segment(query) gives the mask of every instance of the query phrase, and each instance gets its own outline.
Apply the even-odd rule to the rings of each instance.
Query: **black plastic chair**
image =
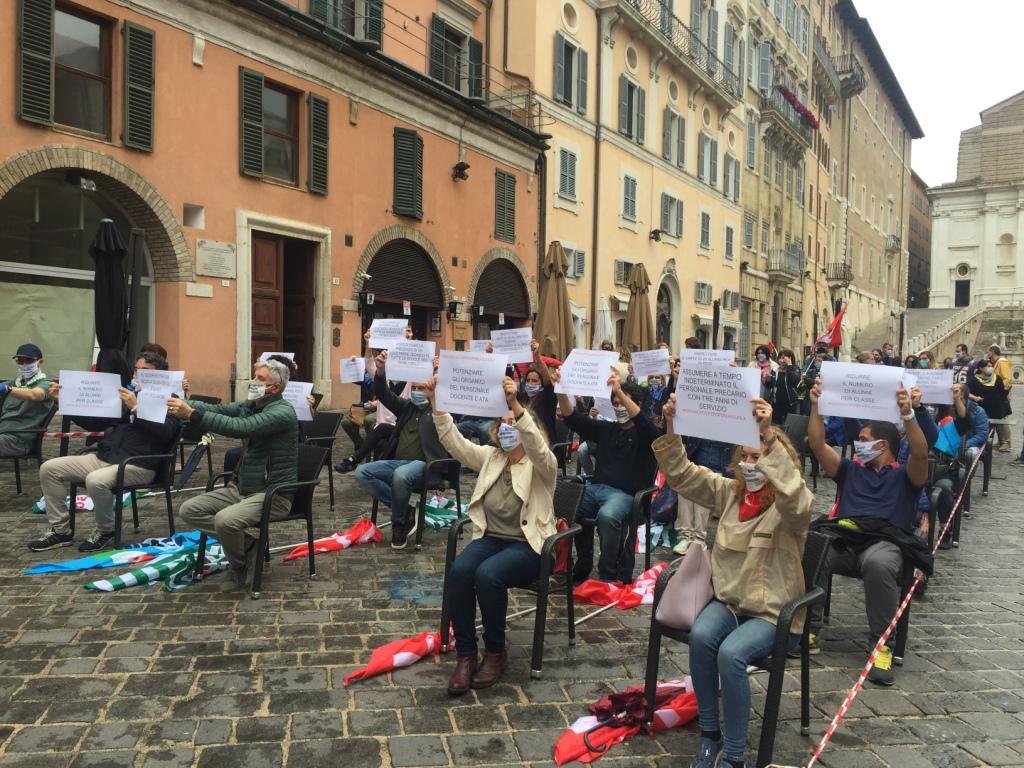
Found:
[[[343,412],[315,412],[311,422],[303,422],[303,437],[302,442],[320,446],[326,448],[325,463],[328,472],[330,509],[333,510],[335,497],[333,478],[333,448],[336,438],[336,434],[344,416]]]
[[[164,495],[168,521],[169,535],[173,535],[175,531],[173,507],[171,494],[177,460],[176,447],[183,427],[179,426],[175,433],[173,440],[168,443],[168,452],[157,454],[128,457],[119,463],[114,487],[112,491],[114,500],[114,547],[120,547],[122,543],[124,493],[130,493],[134,533],[140,529],[137,500],[137,493],[141,491],[162,491]],[[153,480],[145,483],[133,484],[126,483],[124,477],[126,465],[135,464],[140,460],[153,460],[158,461]],[[69,497],[70,506],[69,521],[71,535],[75,533],[75,515],[78,511],[76,501],[77,491],[79,487],[84,485],[84,481],[74,481],[70,484]]]
[[[754,661],[753,665],[769,672],[769,681],[767,689],[756,766],[760,768],[771,763],[786,665],[788,640],[796,611],[805,610],[805,620],[800,642],[801,690],[801,734],[808,735],[810,725],[810,690],[809,623],[806,619],[806,609],[825,600],[826,592],[820,582],[824,579],[823,568],[831,542],[830,536],[812,531],[808,533],[802,560],[806,592],[785,605],[779,615],[772,653],[767,657]],[[676,570],[680,561],[676,561],[660,575],[656,584],[650,631],[645,682],[645,694],[649,715],[646,725],[648,731],[653,732],[653,716],[662,637],[669,637],[680,642],[688,643],[689,631],[670,628],[656,621],[656,611],[669,579]]]
[[[574,449],[573,434],[569,432],[565,441],[553,443],[549,448],[555,456],[560,475],[564,478],[568,475],[568,466],[572,460],[575,453]],[[579,467],[577,458],[577,469],[576,474],[579,475]]]
[[[297,482],[274,485],[268,490],[264,497],[261,519],[259,525],[260,532],[257,546],[263,555],[257,558],[250,591],[253,599],[260,599],[264,563],[269,560],[269,524],[274,523],[302,520],[306,523],[309,577],[315,576],[313,525],[313,493],[319,482],[320,474],[328,449],[306,444],[299,444],[297,450]],[[294,491],[288,516],[275,520],[270,519],[273,500],[279,495],[288,491]],[[193,577],[194,581],[202,581],[207,535],[201,532]],[[227,481],[234,473],[221,473],[208,482],[206,492],[211,492],[218,480]]]
[[[423,532],[425,527],[427,494],[429,490],[437,490],[441,491],[454,490],[456,495],[457,515],[461,516],[462,507],[460,482],[461,472],[461,466],[457,459],[449,458],[432,461],[428,464],[423,472],[417,507],[417,525],[415,546],[417,550],[421,549]],[[371,521],[376,524],[379,506],[379,499],[373,498],[371,513]]]
[[[645,527],[646,543],[644,558],[644,570],[649,570],[651,566],[651,523],[650,504],[656,492],[660,490],[658,486],[651,486],[636,493],[633,497],[630,515],[627,521],[627,528],[626,533],[622,538],[618,555],[619,564],[627,552],[635,550],[639,528],[642,523]],[[597,526],[596,519],[582,518],[577,521],[583,531],[589,531],[592,537]],[[623,582],[631,580],[632,575],[627,579],[624,571],[617,574]]]
[[[817,490],[819,470],[817,459],[810,449],[807,433],[809,420],[809,416],[796,414],[787,414],[783,430],[797,451],[801,462],[801,472],[803,472],[808,458],[811,462],[812,482],[813,489]]]
[[[58,403],[53,403],[49,411],[42,420],[38,429],[32,430],[15,430],[4,434],[23,434],[32,436],[31,445],[26,452],[19,454],[0,455],[0,460],[9,460],[13,461],[16,484],[16,492],[19,496],[22,492],[22,486],[20,470],[20,461],[36,460],[39,467],[43,461],[42,452],[44,434],[57,411]]]
[[[190,447],[196,447],[205,433],[199,424],[191,422],[186,422],[178,442],[181,468],[183,469],[186,463],[185,448]],[[210,404],[219,404],[223,401],[218,397],[201,395],[190,395],[189,400]],[[208,474],[211,478],[214,474],[212,459],[212,454],[208,448],[206,454],[208,469]]]
[[[540,571],[537,580],[525,590],[536,593],[537,599],[530,673],[532,678],[539,679],[542,673],[543,653],[548,601],[551,591],[551,576],[564,577],[564,584],[556,584],[556,589],[564,589],[566,599],[569,643],[575,645],[575,629],[573,587],[571,576],[573,565],[571,539],[582,529],[574,521],[583,492],[583,486],[579,478],[571,477],[559,480],[556,484],[552,503],[556,518],[565,521],[567,527],[547,538],[542,547]],[[450,626],[447,585],[450,571],[456,555],[457,544],[463,530],[472,521],[467,517],[457,522],[449,531],[447,546],[441,616],[441,650],[446,653],[450,647]],[[566,571],[556,571],[557,546],[567,540],[568,558]]]

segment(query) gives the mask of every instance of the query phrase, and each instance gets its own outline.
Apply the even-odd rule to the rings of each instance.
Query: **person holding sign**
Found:
[[[540,345],[535,339],[530,342],[530,347],[533,354],[533,361],[527,370],[523,380],[523,392],[525,396],[527,406],[546,432],[549,443],[559,442],[556,438],[557,427],[556,409],[557,403],[550,369],[540,353]]]
[[[505,627],[509,587],[527,587],[538,577],[544,540],[557,531],[552,502],[558,468],[541,426],[517,399],[517,384],[506,376],[502,386],[510,413],[493,424],[491,446],[477,446],[459,433],[450,414],[436,410],[436,378],[427,383],[426,390],[433,412],[433,422],[442,445],[459,461],[479,474],[467,512],[474,525],[473,539],[454,560],[448,581],[448,595],[458,660],[447,685],[450,696],[464,695],[470,688],[483,689],[498,683],[506,660]],[[474,618],[478,602],[483,626],[484,656],[479,661]]]
[[[883,421],[868,421],[861,426],[852,459],[843,458],[825,442],[825,428],[818,407],[822,390],[820,378],[809,393],[812,405],[808,429],[809,445],[825,474],[837,483],[839,498],[834,517],[816,525],[841,539],[841,545],[832,546],[824,567],[830,572],[863,579],[866,609],[872,646],[885,630],[900,601],[899,580],[905,557],[930,574],[932,562],[925,543],[913,533],[918,498],[928,479],[928,443],[914,410],[911,395],[900,385],[896,394],[896,401],[910,451],[905,467],[896,462],[900,447],[900,434],[895,424]],[[894,683],[892,646],[887,644],[878,655],[868,679],[877,685],[890,686]],[[821,607],[816,607],[811,614],[812,633],[817,637],[821,624]]]
[[[805,592],[802,556],[815,497],[805,484],[797,451],[781,429],[772,425],[772,406],[760,397],[751,401],[761,444],[736,447],[731,463],[732,480],[691,462],[673,426],[677,401],[673,394],[665,408],[666,434],[654,441],[653,450],[667,483],[680,497],[709,508],[719,521],[710,561],[714,598],[698,615],[689,634],[690,672],[696,693],[701,736],[691,768],[744,766],[751,705],[748,664],[771,653],[781,608]],[[799,614],[793,620],[789,649],[798,646],[805,618]],[[724,723],[720,723],[718,699],[721,692]]]
[[[625,543],[634,494],[652,484],[656,473],[656,464],[650,445],[662,433],[642,412],[638,404],[643,399],[639,385],[622,381],[617,368],[613,365],[607,383],[611,388],[611,399],[616,421],[606,422],[577,412],[567,396],[560,393],[557,398],[567,426],[579,435],[581,441],[587,440],[596,442],[596,467],[592,482],[587,485],[577,513],[580,518],[595,521],[601,549],[598,563],[598,578],[604,581],[631,582],[635,555]],[[593,533],[588,526],[576,538],[577,559],[573,575],[574,581],[581,582],[590,576],[594,560]]]
[[[290,378],[290,368],[277,360],[268,360],[254,365],[248,400],[239,403],[213,404],[171,398],[168,402],[168,412],[201,427],[204,431],[245,440],[245,447],[233,481],[226,486],[187,500],[178,511],[183,523],[219,539],[229,563],[227,578],[221,589],[226,592],[244,589],[253,576],[256,558],[260,556],[257,539],[245,531],[260,524],[265,494],[272,485],[295,482],[297,478],[298,423],[294,408],[281,396]],[[291,507],[291,494],[283,493],[274,497],[269,519],[274,520],[286,517]]]
[[[108,429],[99,441],[95,452],[50,459],[42,464],[39,471],[40,484],[45,500],[46,515],[51,528],[48,534],[27,544],[31,551],[42,551],[70,545],[74,540],[70,530],[70,515],[64,504],[70,482],[84,483],[87,494],[93,499],[96,528],[77,548],[84,553],[106,549],[114,539],[113,493],[119,462],[131,457],[163,454],[173,451],[179,434],[180,422],[173,414],[167,414],[161,424],[136,417],[137,397],[131,389],[120,387],[119,392],[123,413],[121,421]],[[143,484],[153,479],[160,460],[140,459],[125,466],[124,481],[128,484]],[[166,359],[152,352],[143,352],[135,362],[135,369],[169,370]],[[60,384],[52,381],[48,395],[55,399],[60,397]]]
[[[52,401],[49,394],[49,381],[45,373],[41,372],[42,352],[35,344],[27,343],[19,346],[13,357],[18,369],[18,378],[0,382],[0,457],[22,456],[30,451],[33,440],[32,432],[41,428],[50,411]]]

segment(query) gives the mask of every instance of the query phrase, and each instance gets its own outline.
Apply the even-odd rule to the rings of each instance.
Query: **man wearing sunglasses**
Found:
[[[28,343],[20,345],[13,357],[18,369],[18,377],[0,382],[0,456],[18,456],[27,453],[31,448],[33,436],[29,431],[40,429],[51,407],[48,391],[49,383],[45,374],[41,371],[42,351],[35,344]]]

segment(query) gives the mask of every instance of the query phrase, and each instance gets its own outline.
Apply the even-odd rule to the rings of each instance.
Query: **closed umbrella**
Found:
[[[599,301],[593,328],[592,349],[599,350],[604,339],[614,342],[615,336],[615,330],[611,318],[611,312],[607,297],[601,296]]]
[[[622,343],[627,349],[631,349],[648,350],[654,347],[656,338],[649,298],[650,280],[642,263],[637,263],[632,269],[628,286],[630,290],[629,305],[626,316]]]
[[[128,340],[128,298],[124,262],[127,251],[125,242],[110,219],[102,219],[89,251],[95,263],[94,296],[94,307],[96,334],[99,350],[96,362],[96,372],[115,373],[121,377],[123,384],[129,384],[132,374],[132,369],[126,357],[126,344]]]
[[[568,259],[559,241],[552,241],[546,254],[543,269],[545,280],[540,297],[540,304],[536,325],[536,337],[540,345],[541,353],[563,360],[575,346],[575,336],[565,279],[568,266]]]

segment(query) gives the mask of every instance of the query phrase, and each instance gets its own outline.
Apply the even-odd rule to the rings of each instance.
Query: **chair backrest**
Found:
[[[305,482],[317,480],[323,467],[328,450],[318,445],[300,443],[297,448],[297,476],[298,482]],[[312,499],[316,486],[306,486],[296,490],[293,497],[292,506],[289,513],[289,518],[304,517],[312,507]]]
[[[565,520],[568,525],[572,525],[584,492],[584,487],[582,483],[566,479],[559,479],[556,483],[553,499],[553,509],[557,518]]]
[[[809,417],[804,415],[796,414],[788,414],[784,423],[783,430],[794,446],[799,453],[804,453],[806,449],[806,441],[808,429]]]
[[[314,412],[312,422],[303,422],[303,435],[305,439],[314,438],[334,438],[344,416],[342,412],[329,412]],[[326,440],[320,445],[327,445]]]
[[[176,452],[178,443],[186,426],[186,423],[179,423],[172,439],[164,446],[160,447],[159,452],[167,454],[167,458],[162,460],[157,468],[153,482],[154,485],[168,484],[172,482],[174,477],[177,464],[177,456]]]
[[[321,393],[311,393],[314,400],[313,407],[315,411],[319,406],[323,399],[324,395]]]
[[[197,423],[187,422],[183,429],[179,439],[192,443],[197,442],[203,436],[204,432],[203,428]],[[221,398],[213,396],[207,396],[198,394],[194,394],[189,397],[190,400],[210,404],[219,404],[222,402]]]
[[[35,435],[32,441],[32,445],[29,456],[34,457],[41,457],[44,436],[41,431],[39,434]],[[47,429],[58,410],[59,406],[58,402],[53,402],[48,412],[39,425],[38,429],[43,430]]]
[[[816,585],[828,590],[828,575],[824,566],[831,545],[832,537],[818,531],[809,531],[806,539],[802,562],[806,590],[810,592]]]

